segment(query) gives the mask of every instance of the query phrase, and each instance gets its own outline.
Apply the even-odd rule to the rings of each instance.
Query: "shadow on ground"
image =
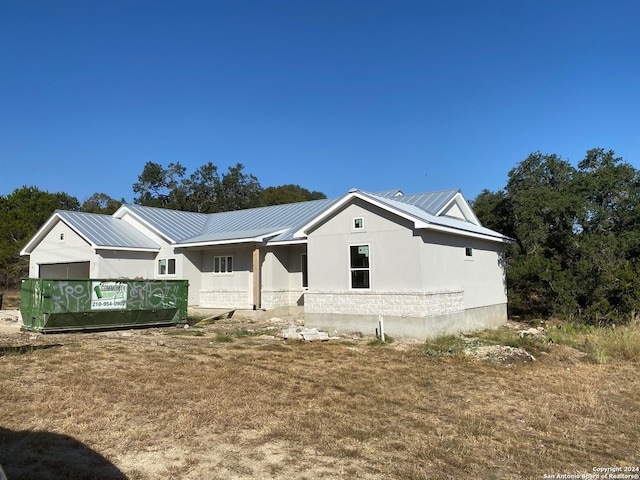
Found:
[[[38,431],[12,431],[0,427],[0,462],[9,480],[19,479],[28,480],[127,480],[126,476],[114,465],[102,456],[79,441],[69,436],[53,433]]]
[[[31,353],[37,350],[44,350],[52,348],[59,348],[64,346],[61,344],[50,344],[46,345],[29,345],[7,346],[0,346],[0,356],[18,355],[22,354]]]

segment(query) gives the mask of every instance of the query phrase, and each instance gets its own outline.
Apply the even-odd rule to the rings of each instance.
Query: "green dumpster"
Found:
[[[44,332],[54,332],[74,330],[124,328],[128,327],[170,325],[187,322],[188,280],[140,280],[118,279],[30,279],[22,281],[20,309],[23,321],[23,329]]]

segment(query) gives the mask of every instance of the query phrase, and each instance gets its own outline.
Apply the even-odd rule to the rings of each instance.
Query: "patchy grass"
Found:
[[[395,338],[389,335],[385,335],[385,337],[384,342],[381,337],[376,337],[375,339],[368,341],[368,345],[372,347],[376,347],[388,345],[392,344],[395,340]]]
[[[640,437],[640,387],[637,370],[637,330],[615,329],[578,332],[547,331],[540,343],[548,351],[535,362],[499,365],[477,361],[460,354],[464,346],[508,340],[521,341],[514,328],[474,333],[473,338],[450,336],[413,346],[397,341],[382,348],[369,348],[367,339],[310,343],[263,339],[258,331],[234,326],[227,333],[204,330],[202,337],[167,336],[162,329],[135,330],[129,337],[116,332],[35,336],[26,333],[0,337],[5,354],[0,357],[0,461],[10,478],[98,478],[141,480],[161,478],[199,479],[248,478],[280,478],[447,479],[451,478],[538,479],[547,474],[589,474],[598,466],[638,466]],[[559,353],[572,342],[580,348],[606,351],[607,362],[577,361],[568,365]],[[538,339],[521,347],[538,349]],[[219,341],[220,334],[234,341]]]
[[[423,352],[425,355],[438,357],[443,356],[451,356],[462,355],[469,346],[470,344],[463,337],[456,335],[448,335],[429,339],[425,341]]]

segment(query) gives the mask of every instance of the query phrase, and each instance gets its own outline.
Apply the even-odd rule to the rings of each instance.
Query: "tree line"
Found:
[[[532,153],[509,172],[505,188],[496,192],[485,190],[473,201],[474,210],[483,224],[513,238],[514,242],[507,247],[506,269],[509,305],[512,314],[547,317],[552,316],[573,321],[596,324],[627,322],[634,319],[640,303],[640,172],[609,149],[596,148],[587,151],[585,157],[575,167],[555,154]]]
[[[187,175],[187,169],[179,163],[171,163],[166,167],[153,162],[147,162],[132,189],[135,194],[134,204],[204,213],[210,213],[281,204],[326,198],[326,194],[316,191],[310,191],[298,185],[289,184],[262,188],[256,176],[245,173],[243,164],[238,163],[220,174],[217,166],[210,162],[200,167],[192,175]],[[95,193],[81,203],[77,198],[65,193],[51,193],[34,186],[22,186],[6,196],[0,196],[0,289],[18,289],[22,279],[28,276],[28,258],[20,257],[20,251],[52,214],[57,210],[66,210],[105,214],[112,214],[124,203],[124,199],[117,200],[105,193]]]

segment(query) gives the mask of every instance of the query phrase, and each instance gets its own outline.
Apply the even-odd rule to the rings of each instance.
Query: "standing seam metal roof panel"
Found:
[[[242,238],[248,238],[251,231],[259,231],[263,234],[271,232],[275,233],[282,230],[288,230],[271,239],[277,241],[285,241],[293,239],[292,233],[296,230],[296,226],[302,225],[310,220],[337,201],[337,199],[323,199],[318,200],[240,210],[210,214],[204,229],[199,235],[183,240],[179,243],[203,242],[208,240],[215,241],[226,236],[229,232],[244,232]]]
[[[444,191],[434,192],[397,196],[389,199],[399,202],[413,205],[433,215],[437,215],[459,192],[459,190],[448,190]]]
[[[209,214],[164,209],[162,208],[141,206],[137,205],[126,205],[126,208],[153,228],[173,242],[178,242],[200,234],[206,224]]]
[[[56,211],[60,218],[79,231],[91,242],[96,246],[110,248],[116,247],[125,248],[160,249],[159,245],[128,223],[110,216],[83,212],[65,211]]]

